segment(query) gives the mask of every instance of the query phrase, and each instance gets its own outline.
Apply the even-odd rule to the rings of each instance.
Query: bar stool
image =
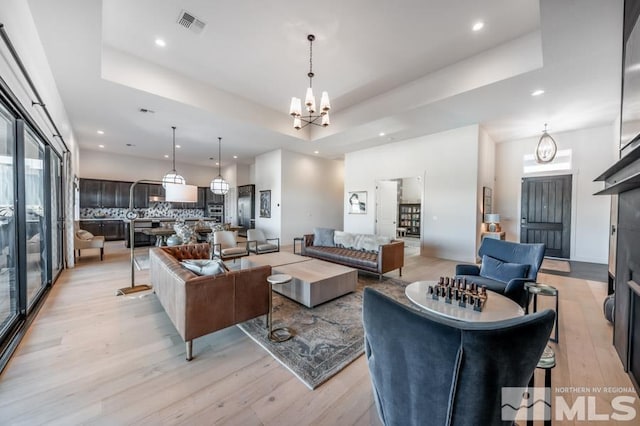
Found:
[[[268,277],[267,278],[271,288],[271,293],[269,299],[268,330],[268,336],[269,340],[279,343],[291,339],[293,336],[292,332],[289,328],[285,327],[278,328],[274,330],[272,327],[273,323],[272,319],[273,313],[272,307],[273,285],[284,284],[289,282],[293,279],[290,275],[284,274],[275,274]]]
[[[559,332],[558,328],[559,320],[559,291],[554,287],[546,284],[529,282],[525,284],[525,289],[527,293],[527,301],[529,301],[529,296],[533,294],[533,313],[537,312],[537,295],[555,297],[555,311],[556,315],[555,324],[555,330],[554,337],[549,339],[553,342],[558,343],[558,336]],[[525,313],[529,314],[529,303],[527,304]]]
[[[536,367],[538,369],[545,369],[545,382],[544,387],[551,389],[551,371],[556,365],[555,353],[553,349],[547,345]],[[544,426],[551,426],[552,424],[553,413],[551,409],[551,400],[545,402],[548,402],[549,406],[548,419],[544,420]],[[527,412],[527,426],[533,426],[532,412]],[[529,391],[531,392],[534,385],[534,380],[535,372],[529,382]]]

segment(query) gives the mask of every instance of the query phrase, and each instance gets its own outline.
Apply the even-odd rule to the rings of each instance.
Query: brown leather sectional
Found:
[[[314,234],[307,234],[303,236],[301,255],[316,258],[373,273],[377,274],[380,280],[384,273],[398,269],[401,277],[404,263],[404,241],[394,240],[387,244],[380,245],[378,253],[367,251],[358,250],[336,246],[335,247],[321,246],[314,245]]]
[[[209,243],[168,247],[150,248],[150,271],[151,283],[160,302],[180,335],[186,343],[186,360],[192,360],[192,341],[196,338],[268,313],[269,307],[270,288],[266,280],[271,273],[271,266],[263,266],[237,271],[232,271],[216,276],[200,276],[183,267],[180,263],[183,259],[208,259],[210,251]]]

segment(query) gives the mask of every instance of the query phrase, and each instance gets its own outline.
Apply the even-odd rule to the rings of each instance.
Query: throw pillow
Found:
[[[503,262],[487,255],[483,255],[481,268],[480,272],[480,276],[506,283],[515,278],[524,278],[528,275],[529,265],[524,264]]]
[[[225,264],[221,260],[217,259],[185,259],[180,263],[185,267],[190,270],[199,275],[220,275],[224,274],[229,271]]]
[[[85,240],[90,240],[94,238],[94,235],[88,231],[84,230],[81,229],[76,232],[76,236],[80,239]]]
[[[314,239],[313,246],[324,246],[331,247],[335,246],[334,239],[334,234],[335,230],[328,228],[314,228]]]
[[[346,248],[353,248],[354,244],[354,235],[350,233],[336,230],[334,233],[334,240],[335,246],[338,246]]]

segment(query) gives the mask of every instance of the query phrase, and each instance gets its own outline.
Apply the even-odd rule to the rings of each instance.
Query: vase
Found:
[[[167,246],[174,246],[181,245],[182,243],[182,239],[175,234],[174,234],[169,237],[168,237],[166,242],[167,244]]]

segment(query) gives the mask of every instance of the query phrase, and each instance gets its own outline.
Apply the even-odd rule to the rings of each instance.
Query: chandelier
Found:
[[[536,148],[535,154],[537,163],[547,163],[551,162],[555,158],[557,151],[557,146],[555,141],[547,132],[547,124],[545,123],[544,131],[540,139]]]
[[[302,111],[301,99],[296,97],[291,97],[290,114],[294,119],[293,127],[298,130],[310,124],[327,127],[330,123],[329,114],[330,104],[328,92],[323,91],[321,96],[319,116],[316,112],[316,102],[312,87],[312,80],[314,76],[312,69],[312,44],[315,39],[313,33],[306,36],[310,46],[309,51],[309,71],[307,75],[309,78],[309,87],[306,92],[305,101],[305,106],[308,114],[303,116]],[[317,122],[318,119],[322,119],[320,123]]]
[[[218,176],[211,181],[210,185],[210,189],[213,194],[220,195],[224,195],[228,193],[229,189],[229,183],[224,180],[221,174],[220,167],[221,169],[221,137],[218,137],[219,143],[218,168]]]
[[[172,125],[173,133],[173,155],[172,170],[168,172],[163,176],[162,181],[162,185],[166,190],[166,184],[179,184],[183,185],[187,183],[184,178],[176,172],[175,161],[175,150],[176,146],[175,141],[175,133],[176,127]]]

